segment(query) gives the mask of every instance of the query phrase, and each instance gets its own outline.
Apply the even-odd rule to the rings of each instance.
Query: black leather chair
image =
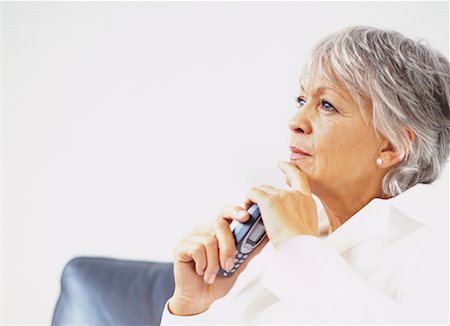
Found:
[[[87,257],[80,257],[72,260],[65,266],[61,279],[61,292],[54,311],[52,325],[159,325],[165,302],[172,296],[174,288],[173,263],[129,261],[105,258]]]

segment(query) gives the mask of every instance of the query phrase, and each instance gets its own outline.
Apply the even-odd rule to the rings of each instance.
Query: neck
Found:
[[[329,233],[333,232],[365,206],[374,198],[384,198],[381,190],[377,187],[371,188],[366,188],[366,191],[345,191],[337,192],[329,191],[317,195],[321,202],[324,208],[328,218],[330,226]]]

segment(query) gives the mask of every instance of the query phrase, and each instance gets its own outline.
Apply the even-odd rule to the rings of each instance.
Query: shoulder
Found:
[[[387,232],[387,237],[391,239],[390,250],[401,254],[401,261],[408,263],[412,263],[425,260],[430,260],[438,258],[442,259],[444,256],[448,256],[448,226],[444,225],[435,225],[425,224],[409,216],[401,210],[391,205],[388,221]]]

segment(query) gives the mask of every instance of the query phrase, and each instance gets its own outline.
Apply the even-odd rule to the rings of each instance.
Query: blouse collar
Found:
[[[361,242],[378,234],[384,233],[388,227],[389,209],[393,200],[394,199],[383,199],[375,198],[344,223],[326,238],[325,241],[341,253]]]

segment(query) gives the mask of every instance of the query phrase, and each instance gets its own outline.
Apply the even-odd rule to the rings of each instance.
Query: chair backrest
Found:
[[[94,325],[159,325],[165,302],[172,296],[174,288],[173,263],[129,261],[105,258],[87,257],[80,257],[72,260],[65,266],[61,279],[61,293],[55,308],[52,325],[67,325],[71,324]]]

